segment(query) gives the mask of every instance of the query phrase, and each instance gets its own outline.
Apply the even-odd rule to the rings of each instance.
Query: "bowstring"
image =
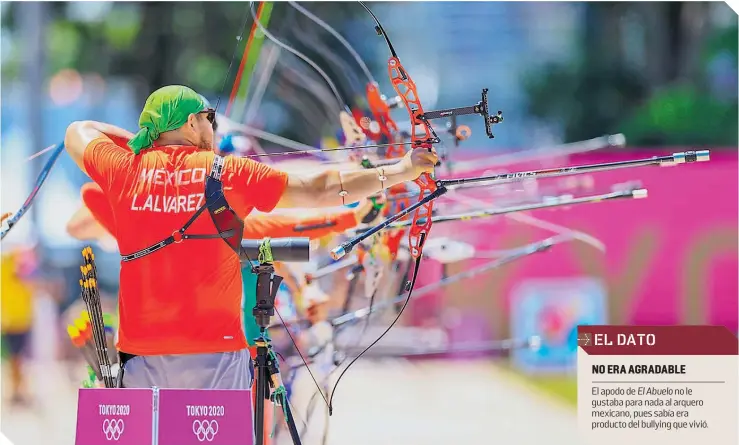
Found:
[[[249,16],[248,11],[244,16],[239,34],[236,36],[237,43],[232,53],[231,59],[228,66],[226,73],[223,80],[221,90],[217,99],[215,110],[218,111],[221,101],[224,92],[229,78],[231,73],[232,68],[237,55],[240,44],[243,39],[244,34],[248,20]]]
[[[321,394],[327,406],[329,406],[328,401],[323,393],[320,388],[321,388],[315,376],[311,370],[308,364],[291,332],[287,327],[285,321],[277,309],[275,307],[275,312],[278,316],[284,328],[296,350],[303,364],[307,370],[312,380],[317,388]]]

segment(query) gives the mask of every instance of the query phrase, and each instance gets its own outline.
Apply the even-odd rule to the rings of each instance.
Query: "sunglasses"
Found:
[[[216,110],[211,108],[207,109],[199,112],[198,114],[206,114],[206,118],[211,124],[215,133],[216,129],[217,131],[216,114]]]

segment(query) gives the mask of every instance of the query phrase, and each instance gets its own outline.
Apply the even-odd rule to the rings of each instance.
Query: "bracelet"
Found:
[[[383,167],[378,169],[376,167],[376,171],[378,171],[378,178],[381,183],[381,190],[385,190],[385,181],[387,181],[387,176],[385,176]]]
[[[342,205],[346,205],[345,202],[345,198],[348,194],[348,191],[345,190],[343,186],[342,175],[340,170],[338,173],[338,177],[340,184],[340,190],[338,193],[342,200]]]

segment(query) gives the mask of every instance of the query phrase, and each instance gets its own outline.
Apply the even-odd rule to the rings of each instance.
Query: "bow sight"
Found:
[[[443,118],[453,118],[452,126],[456,128],[456,117],[466,115],[477,114],[481,115],[484,119],[486,133],[491,140],[495,137],[492,131],[492,125],[503,122],[502,111],[498,111],[495,115],[490,116],[488,102],[488,89],[483,87],[481,95],[481,101],[474,105],[466,107],[453,108],[431,111],[418,115],[418,118],[425,121]]]

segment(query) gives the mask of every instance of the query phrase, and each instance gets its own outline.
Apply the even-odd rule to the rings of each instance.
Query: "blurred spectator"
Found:
[[[29,403],[28,394],[23,372],[22,361],[29,341],[33,318],[33,285],[27,280],[29,271],[33,261],[30,252],[18,249],[3,253],[0,263],[1,272],[0,279],[0,310],[3,346],[7,353],[11,375],[11,405],[23,405]]]

